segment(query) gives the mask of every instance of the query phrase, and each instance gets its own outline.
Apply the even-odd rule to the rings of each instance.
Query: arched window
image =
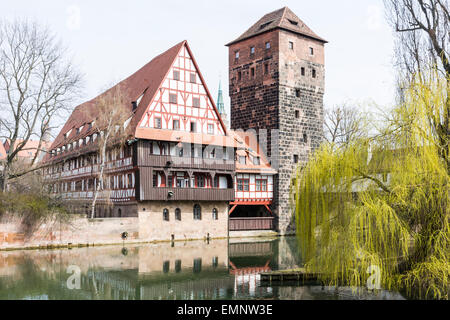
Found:
[[[212,211],[212,216],[213,220],[218,220],[218,212],[217,208],[214,208]]]
[[[195,203],[193,211],[194,219],[195,220],[201,220],[201,209],[200,205],[196,204]]]
[[[169,221],[169,211],[166,207],[164,210],[163,208],[163,220],[165,221]]]
[[[175,219],[179,221],[181,221],[181,212],[180,208],[176,208],[175,211]]]

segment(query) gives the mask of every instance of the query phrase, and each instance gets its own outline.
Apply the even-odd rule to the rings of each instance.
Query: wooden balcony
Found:
[[[201,158],[183,157],[179,157],[167,155],[142,155],[138,160],[138,166],[147,166],[165,168],[177,168],[194,169],[215,170],[230,171],[234,171],[235,167],[235,164],[233,160],[205,159]]]
[[[229,231],[245,231],[266,230],[274,230],[274,217],[247,217],[245,218],[229,218]]]
[[[177,201],[183,200],[202,201],[230,201],[234,200],[234,189],[205,188],[177,188],[157,187],[153,187],[145,190],[145,192],[141,192],[140,201],[150,200]]]

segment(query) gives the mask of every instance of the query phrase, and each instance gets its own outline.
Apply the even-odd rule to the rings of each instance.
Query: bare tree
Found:
[[[11,172],[12,165],[18,156],[19,152],[26,149],[27,142],[32,138],[40,140],[36,154],[46,151],[41,149],[43,139],[49,134],[52,128],[56,126],[55,119],[59,116],[63,116],[69,108],[80,87],[81,75],[76,71],[71,62],[66,60],[65,56],[66,52],[62,45],[48,29],[40,26],[36,23],[17,20],[13,22],[0,22],[0,138],[9,140],[10,146],[0,180],[1,190],[6,191],[8,184],[8,179],[19,177],[37,168],[32,168],[36,161],[37,155],[33,159],[31,165],[20,172]]]
[[[448,81],[450,73],[449,47],[450,43],[449,35],[450,29],[450,20],[449,9],[447,0],[384,0],[389,21],[396,32],[397,37],[396,42],[396,58],[401,71],[406,80],[411,80],[420,73],[426,72],[428,68],[436,68]]]
[[[89,118],[94,119],[92,126],[98,133],[97,145],[99,158],[99,172],[97,177],[97,181],[91,206],[91,218],[95,218],[95,207],[100,191],[104,189],[105,185],[105,168],[107,160],[107,151],[116,146],[122,147],[128,136],[128,125],[132,116],[131,108],[126,105],[130,103],[126,98],[119,86],[111,89],[103,96],[99,98],[96,104],[90,111]]]
[[[329,109],[325,110],[325,122],[324,120],[325,137],[328,143],[338,146],[345,146],[350,142],[366,136],[368,131],[366,118],[363,112],[354,107],[350,107],[346,104],[342,104]]]
[[[449,4],[447,0],[384,0],[389,20],[397,34],[396,54],[399,71],[399,95],[401,100],[403,90],[409,87],[409,84],[415,81],[426,82],[424,78],[436,75],[446,80],[446,97],[444,105],[434,107],[441,110],[437,113],[439,117],[431,116],[429,117],[438,138],[440,146],[440,156],[447,164],[447,170],[450,174],[449,143],[450,127],[450,23]]]

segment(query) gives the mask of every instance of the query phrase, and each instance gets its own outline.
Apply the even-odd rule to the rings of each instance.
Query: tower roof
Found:
[[[218,96],[216,105],[217,105],[218,110],[221,115],[225,113],[225,110],[223,98],[223,94],[221,86],[221,80],[219,83]]]
[[[326,43],[328,42],[320,37],[315,33],[300,19],[287,7],[282,8],[272,12],[265,15],[253,25],[245,32],[239,37],[226,45],[229,46],[233,44],[247,39],[266,32],[276,29],[283,29]]]

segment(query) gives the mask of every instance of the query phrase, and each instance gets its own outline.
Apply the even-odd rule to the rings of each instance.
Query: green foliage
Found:
[[[62,222],[68,222],[69,218],[69,213],[61,200],[39,193],[3,192],[5,193],[0,193],[0,218],[8,218],[13,217],[21,219],[26,235],[31,235],[36,228],[42,223],[57,219]]]
[[[448,153],[442,152],[449,144],[438,133],[435,126],[448,111],[447,88],[444,82],[435,81],[427,84],[414,84],[405,97],[405,103],[394,108],[379,133],[373,137],[356,140],[341,148],[328,144],[322,145],[305,167],[298,169],[292,190],[295,207],[298,234],[307,268],[313,272],[320,272],[325,282],[335,285],[365,286],[370,275],[368,271],[370,266],[378,266],[381,271],[381,286],[388,289],[393,288],[406,290],[412,297],[448,299],[449,287],[450,234],[448,197],[449,191]]]

